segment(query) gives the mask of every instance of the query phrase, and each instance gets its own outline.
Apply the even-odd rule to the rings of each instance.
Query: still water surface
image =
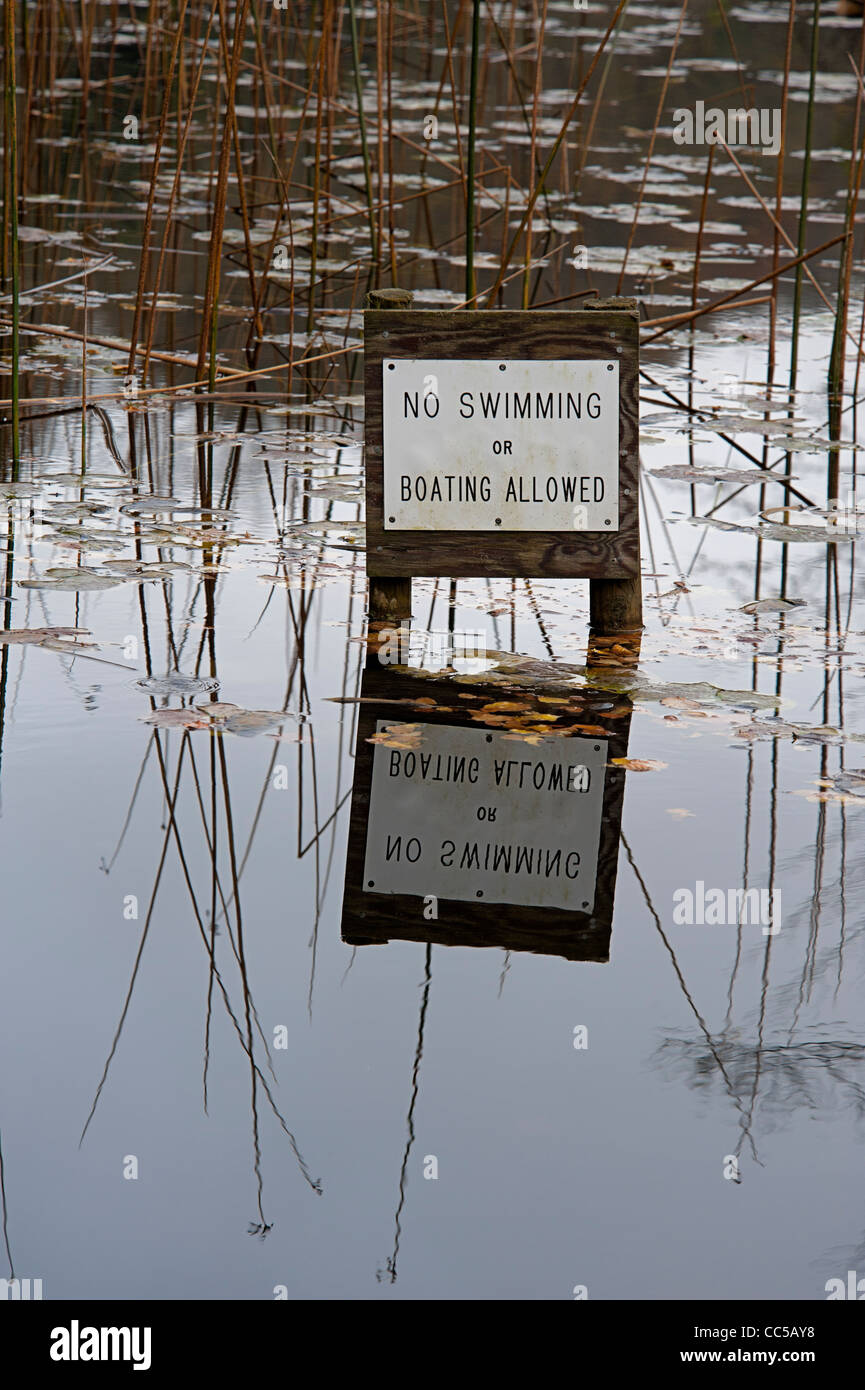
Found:
[[[648,770],[606,769],[621,805],[606,804],[594,912],[608,927],[594,959],[574,959],[573,940],[529,942],[533,909],[466,906],[457,943],[417,908],[400,930],[373,896],[366,945],[343,914],[349,831],[365,843],[364,795],[352,796],[375,720],[424,726],[403,740],[439,738],[446,714],[367,704],[363,677],[362,410],[356,353],[269,403],[218,403],[211,422],[186,402],[110,403],[89,415],[83,467],[79,413],[27,424],[19,481],[0,471],[0,522],[7,637],[0,648],[1,1131],[5,1204],[0,1273],[42,1279],[45,1298],[304,1298],[569,1299],[580,1284],[592,1299],[823,1299],[825,1282],[865,1262],[861,1157],[865,1095],[862,1001],[865,615],[856,574],[856,530],[826,546],[826,372],[832,317],[811,293],[802,336],[793,471],[819,533],[806,542],[766,530],[757,513],[782,501],[782,488],[699,481],[653,474],[668,466],[754,469],[737,447],[775,461],[785,438],[766,424],[766,308],[736,311],[669,334],[643,353],[645,623],[639,670],[592,666],[590,700],[583,677],[548,669],[586,666],[587,597],[583,583],[459,581],[451,625],[547,663],[534,709],[603,729]],[[100,159],[77,163],[75,83],[55,97],[69,129],[64,197],[28,196],[28,221],[55,241],[34,241],[24,283],[44,284],[76,269],[82,241],[119,259],[88,287],[89,333],[128,335],[148,165],[116,138],[117,109],[90,135]],[[586,242],[601,292],[614,290],[679,7],[633,6],[582,175],[579,221],[566,190],[553,196],[551,225]],[[687,307],[706,153],[676,148],[667,115],[624,282],[655,317]],[[828,20],[817,97],[820,156],[812,168],[811,245],[840,227],[860,27]],[[733,167],[718,160],[704,248],[704,289],[715,296],[763,271],[772,231]],[[694,4],[685,25],[670,107],[737,91],[737,66],[712,5]],[[193,348],[207,205],[187,183],[164,344],[179,354]],[[778,101],[784,8],[745,3],[730,13],[757,107]],[[449,249],[432,255],[421,218],[396,225],[403,275],[421,308],[460,302],[462,267]],[[363,210],[330,248],[334,315],[317,317],[318,350],[360,338],[354,270],[338,274],[364,240]],[[698,886],[771,892],[775,922],[677,922],[678,892]],[[549,5],[542,140],[554,136],[577,67],[570,5]],[[77,395],[80,345],[35,339],[25,395]],[[454,709],[452,727],[495,728],[465,711],[526,695],[475,679],[415,694]],[[507,104],[490,76],[486,157],[525,161],[525,127]],[[803,23],[794,44],[788,193],[795,210],[810,34]],[[415,65],[394,73],[399,120],[415,140],[428,94]],[[415,624],[442,633],[449,625],[447,583],[415,583]],[[89,359],[89,393],[115,391],[123,357],[101,348]],[[43,319],[82,328],[81,282],[44,304]],[[228,273],[222,359],[242,368],[246,326],[233,327]],[[743,614],[742,604],[779,594],[783,541],[791,611]],[[557,758],[564,739],[512,737],[513,758]],[[461,206],[452,189],[438,205],[437,240],[460,230]],[[8,640],[22,628],[83,629],[78,635],[50,636],[40,645]],[[838,453],[840,497],[851,488],[858,454],[849,444]],[[543,284],[541,301],[583,286],[565,272]],[[290,333],[288,304],[269,312],[268,338]],[[780,296],[779,355],[787,359],[790,303]],[[410,187],[420,159],[406,146],[397,171]],[[729,531],[688,521],[718,506]],[[747,164],[770,197],[775,165]],[[435,89],[444,49],[435,33],[428,84]],[[855,440],[856,412],[846,399],[841,437]],[[253,116],[241,110],[241,136],[253,149]],[[862,284],[855,279],[851,325],[858,331]],[[691,432],[681,402],[706,409]]]

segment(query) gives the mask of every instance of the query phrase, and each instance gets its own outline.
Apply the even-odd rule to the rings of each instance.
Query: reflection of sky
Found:
[[[267,1241],[245,1234],[255,1209],[248,1075],[237,1040],[218,1007],[212,1043],[209,1120],[200,1113],[207,964],[172,848],[128,1020],[95,1118],[80,1153],[76,1146],[120,1012],[141,924],[122,920],[123,897],[137,893],[143,918],[162,842],[163,806],[155,767],[144,780],[128,835],[109,878],[98,867],[112,854],[150,732],[136,721],[150,706],[129,672],[78,661],[68,680],[54,652],[13,653],[12,678],[20,686],[4,749],[2,869],[6,964],[1,991],[3,1141],[13,1249],[19,1274],[44,1278],[47,1296],[268,1297],[279,1282],[294,1296],[363,1297],[385,1290],[373,1277],[390,1252],[423,972],[423,947],[394,944],[350,954],[338,938],[347,807],[322,842],[321,867],[334,855],[319,925],[311,1022],[307,1010],[314,903],[313,853],[297,861],[297,746],[280,745],[292,789],[268,792],[241,889],[251,985],[264,1032],[287,1025],[288,1050],[273,1052],[279,1104],[324,1195],[311,1193],[265,1101],[260,1106]],[[500,953],[435,949],[395,1292],[402,1296],[568,1296],[575,1283],[588,1282],[591,1296],[819,1296],[823,1283],[810,1264],[828,1247],[859,1239],[849,1206],[859,1171],[854,1126],[827,1090],[817,1127],[801,1112],[758,1108],[753,1128],[762,1169],[744,1152],[742,1185],[723,1181],[722,1162],[739,1144],[741,1112],[719,1081],[701,1093],[657,1054],[665,1036],[704,1039],[626,855],[621,856],[610,965],[604,967],[512,956],[499,999]],[[657,703],[635,714],[629,752],[669,763],[663,772],[629,775],[623,830],[698,1012],[713,1033],[723,1029],[735,931],[672,927],[672,894],[677,886],[740,883],[747,753],[729,736],[664,723]],[[819,774],[818,751],[780,744],[777,882],[784,898],[785,924],[772,946],[766,1040],[783,1044],[796,1010],[813,894],[815,807],[793,794]],[[221,698],[254,708],[279,706],[286,683],[286,594],[280,591],[247,641],[269,590],[255,577],[272,566],[235,560],[218,593],[217,651]],[[326,702],[341,692],[348,586],[339,576],[316,593],[305,649],[321,823],[350,784],[353,707]],[[717,660],[687,656],[697,626],[749,596],[746,538],[711,532],[681,621],[662,631],[651,604],[646,647],[653,679],[722,681]],[[797,1039],[849,1037],[858,1012],[846,980],[836,1003],[839,815],[829,810],[825,893],[812,997],[799,1009]],[[244,847],[272,750],[267,738],[226,741],[233,807]],[[745,927],[733,1009],[734,1040],[753,1044],[766,938]],[[750,882],[765,884],[772,745],[754,748]],[[105,645],[139,629],[131,590],[87,596],[80,619]],[[581,585],[533,585],[551,641],[581,634]],[[191,874],[206,906],[209,896],[200,817],[188,782],[179,814]],[[783,688],[796,694],[795,719],[817,723],[818,673],[811,660]],[[537,623],[523,597],[516,646],[544,655]],[[791,589],[814,596],[815,548],[804,547]],[[50,593],[44,623],[71,621],[74,598]],[[250,486],[238,500],[244,525],[268,531]],[[303,843],[313,831],[309,750],[304,761]],[[148,591],[154,652],[164,651],[160,601]],[[207,734],[192,733],[193,745],[208,798]],[[723,668],[723,683],[747,688],[750,667]],[[121,1178],[124,1155],[139,1156],[139,1181]],[[572,1049],[575,1024],[589,1026],[588,1051]],[[425,1155],[439,1157],[439,1181],[422,1179]],[[855,912],[849,910],[848,953],[857,952]],[[471,627],[477,609],[460,609],[456,626]],[[510,585],[499,582],[492,606],[506,605]],[[740,568],[730,565],[730,539],[742,548]],[[82,696],[96,686],[96,710],[85,711]],[[851,845],[858,811],[846,813]]]
[[[45,1277],[47,1296],[267,1297],[274,1283],[287,1283],[293,1296],[369,1296],[389,1246],[422,974],[421,946],[362,949],[343,984],[349,953],[339,942],[339,878],[335,876],[320,925],[312,1022],[306,1014],[312,875],[285,853],[293,838],[293,808],[265,814],[244,886],[244,913],[255,999],[264,1028],[287,1024],[289,1050],[274,1053],[280,1103],[325,1194],[319,1199],[305,1186],[276,1123],[263,1119],[265,1211],[274,1228],[263,1245],[243,1233],[254,1212],[246,1068],[221,1015],[214,1032],[210,1120],[201,1117],[201,1059],[206,967],[178,871],[170,868],[129,1019],[100,1109],[80,1154],[76,1144],[117,1016],[134,949],[136,924],[122,921],[121,895],[150,885],[160,805],[152,789],[141,801],[135,832],[109,880],[98,872],[97,855],[113,842],[127,786],[112,770],[129,764],[116,719],[80,720],[73,744],[66,729],[49,729],[27,755],[9,758],[4,789],[5,968],[2,1001],[4,1143],[12,1236],[18,1270]],[[854,1236],[848,1201],[858,1169],[850,1121],[829,1108],[817,1127],[795,1112],[756,1126],[762,1170],[745,1159],[746,1179],[736,1190],[720,1176],[723,1157],[737,1147],[737,1111],[718,1086],[702,1097],[651,1064],[667,1032],[700,1033],[631,871],[622,860],[610,966],[579,966],[525,956],[513,959],[499,1000],[500,959],[488,952],[436,949],[397,1291],[407,1296],[565,1296],[575,1282],[589,1282],[591,1296],[799,1296],[817,1292],[808,1262],[827,1245]],[[631,747],[670,760],[661,799],[698,812],[682,824],[660,817],[654,773],[629,779],[624,832],[660,910],[681,882],[738,882],[743,753],[684,758],[680,736],[637,718]],[[693,998],[715,1028],[723,1022],[732,946],[728,930],[671,929],[668,908],[664,924]],[[797,800],[785,812],[781,881],[786,903],[808,901],[813,810]],[[750,1039],[764,938],[746,929],[736,1020]],[[249,815],[263,754],[253,741],[231,744],[233,791]],[[807,927],[786,924],[773,946],[773,980],[795,988]],[[819,979],[800,1032],[810,1040],[845,1030],[831,1023],[834,967]],[[785,995],[772,1009],[772,1038],[785,1031],[795,1002]],[[52,870],[34,881],[32,853],[43,844]],[[421,1161],[430,1152],[439,1157],[440,1180],[424,1182]],[[570,1041],[577,1022],[589,1027],[589,1050],[575,1053]],[[139,1156],[138,1183],[121,1178],[122,1158]],[[834,1016],[850,1024],[856,1007],[846,991]],[[319,735],[324,785],[333,771],[325,737]],[[837,936],[837,915],[826,906],[828,940]],[[80,825],[83,782],[88,786],[88,822]],[[131,723],[136,700],[119,692]]]

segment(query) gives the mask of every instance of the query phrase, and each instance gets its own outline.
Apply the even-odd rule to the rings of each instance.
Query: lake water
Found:
[[[0,638],[0,1136],[4,1200],[0,1274],[42,1279],[45,1298],[573,1299],[811,1299],[865,1260],[861,1159],[865,1097],[862,989],[865,794],[865,614],[857,571],[855,346],[862,312],[862,275],[854,271],[840,448],[832,443],[825,386],[834,317],[805,280],[794,425],[785,430],[793,277],[779,293],[774,411],[766,407],[767,303],[718,313],[658,337],[642,354],[642,505],[645,623],[638,668],[586,661],[588,598],[584,581],[415,581],[415,628],[480,634],[488,652],[526,654],[538,663],[514,683],[483,678],[500,660],[446,682],[365,669],[361,333],[369,234],[345,14],[339,80],[316,146],[315,99],[291,176],[294,272],[272,280],[256,366],[276,364],[308,342],[315,366],[258,379],[259,392],[197,406],[180,390],[190,367],[155,361],[147,384],[123,398],[124,355],[91,340],[129,338],[157,113],[141,59],[147,6],[121,17],[111,77],[112,9],[96,6],[85,148],[76,50],[58,41],[58,69],[30,126],[22,244],[23,321],[87,330],[88,415],[82,448],[80,340],[23,336],[23,408],[21,465],[14,473],[4,425],[0,477]],[[398,882],[416,904],[405,916],[362,885],[374,836],[470,837],[474,803],[460,791],[388,795],[389,754],[427,750],[583,765],[602,736],[597,801],[586,805],[580,844],[601,846],[589,930],[543,916],[576,909],[563,859],[539,887],[485,870],[483,904],[466,900],[434,918],[413,870]],[[615,294],[680,6],[631,5],[608,72],[602,64],[533,222],[533,256],[566,246],[529,277],[536,305],[587,288]],[[688,309],[708,149],[674,144],[672,110],[699,102],[779,107],[787,7],[747,2],[729,9],[735,55],[714,4],[691,3],[685,18],[622,286],[651,320]],[[422,125],[448,66],[442,20],[398,12],[392,103],[393,260],[418,309],[461,303],[464,278],[460,160],[447,84],[436,139],[426,150]],[[207,256],[215,67],[209,60],[168,253],[154,345],[194,362]],[[841,234],[862,24],[827,16],[822,26],[807,231],[809,249]],[[479,149],[487,171],[475,269],[488,287],[503,246],[525,207],[532,139],[491,28]],[[729,158],[716,150],[703,232],[701,304],[771,271],[772,223]],[[534,134],[541,164],[614,6],[595,3],[581,16],[564,0],[531,10],[495,7],[517,50],[532,42],[544,12],[544,69]],[[252,36],[237,111],[257,245],[272,242],[275,193]],[[220,363],[247,371],[249,285],[234,181],[220,299]],[[567,794],[496,787],[508,837],[568,850]],[[794,29],[784,210],[795,243],[807,105],[810,23]],[[301,110],[308,60],[286,30],[271,49],[285,172]],[[332,227],[319,236],[315,300],[308,310],[313,175],[329,166]],[[363,80],[374,163],[379,165],[374,9],[364,10]],[[776,160],[753,149],[737,156],[773,208]],[[835,306],[838,246],[814,261],[816,279]],[[152,242],[158,251],[173,162],[161,173]],[[801,510],[758,515],[781,505],[788,454]],[[728,911],[738,889],[757,889],[759,912]],[[532,115],[533,55],[515,59]],[[782,595],[787,611],[742,612],[744,604]],[[83,268],[112,258],[85,280],[36,291]],[[457,91],[467,92],[467,51],[454,48]],[[587,247],[588,271],[568,266],[569,245]],[[139,111],[140,139],[124,139],[123,117]],[[380,784],[370,817],[368,776],[376,758]],[[598,80],[606,83],[582,160]],[[522,307],[520,275],[502,303]],[[761,491],[755,461],[774,469]]]

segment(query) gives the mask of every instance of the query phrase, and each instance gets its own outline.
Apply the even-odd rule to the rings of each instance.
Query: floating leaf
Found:
[[[395,724],[369,737],[366,741],[373,744],[380,744],[388,747],[400,749],[413,749],[419,747],[422,742],[423,734],[420,726],[408,724]]]
[[[519,741],[524,742],[532,746],[540,746],[547,742],[547,730],[542,733],[531,731],[522,732],[510,731],[501,736],[503,739],[511,741]]]
[[[520,702],[514,701],[497,701],[484,705],[482,708],[483,712],[494,713],[516,713],[531,710],[532,707],[530,703],[524,701]]]

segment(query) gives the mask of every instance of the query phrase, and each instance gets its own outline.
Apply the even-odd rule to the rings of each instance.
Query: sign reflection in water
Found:
[[[587,696],[577,711],[521,692],[509,702],[499,687],[419,679],[370,667],[363,677],[342,923],[342,938],[352,946],[398,940],[531,951],[584,961],[607,962],[609,955],[625,772],[611,761],[626,755],[631,706],[619,697]],[[534,714],[568,732],[543,734],[525,728]],[[484,705],[517,705],[516,717],[484,710]],[[424,699],[422,711],[407,702]]]

